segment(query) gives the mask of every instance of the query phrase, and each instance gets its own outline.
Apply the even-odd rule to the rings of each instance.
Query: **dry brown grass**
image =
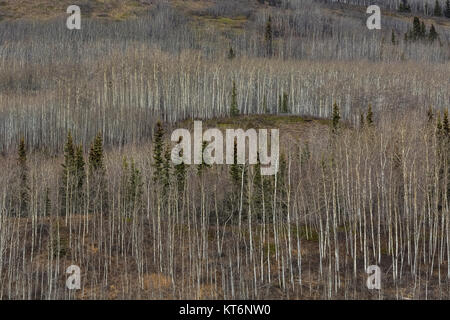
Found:
[[[172,282],[169,277],[166,276],[160,273],[150,273],[152,274],[147,274],[143,276],[144,280],[143,281],[145,290],[164,290],[170,288]]]
[[[66,16],[66,10],[68,6],[74,4],[72,0],[0,0],[0,20],[25,18],[23,19],[47,19],[62,16]],[[84,0],[77,3],[81,8],[83,13],[83,6],[88,12],[89,16],[93,17],[108,18],[117,20],[139,16],[160,2],[159,0]],[[185,13],[189,14],[206,8],[214,4],[211,0],[202,0],[198,1],[192,0],[169,0],[169,3],[175,8]]]
[[[50,0],[2,0],[0,3],[0,19],[17,19],[21,18],[28,19],[47,19],[62,16],[66,16],[66,10],[68,6],[74,4],[72,0],[62,0],[58,1]],[[83,8],[88,11],[87,14],[94,17],[102,17],[116,19],[120,19],[138,16],[156,4],[157,0],[90,0],[77,3],[81,8],[83,13]]]

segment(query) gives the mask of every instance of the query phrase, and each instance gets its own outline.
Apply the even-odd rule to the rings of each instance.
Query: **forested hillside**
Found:
[[[450,1],[270,0],[81,1],[82,30],[67,30],[66,23],[68,1],[22,1],[0,0],[0,237],[0,299],[431,299],[449,299],[450,264],[449,171],[450,133],[447,113],[450,103]],[[194,118],[211,128],[279,128],[281,139],[279,172],[273,176],[261,176],[259,164],[207,165],[174,165],[170,160],[172,129],[191,128]],[[371,291],[366,288],[366,267],[377,264],[383,271],[382,290]],[[70,290],[65,287],[66,268],[74,263],[83,271],[80,290]],[[381,30],[368,30],[366,8],[377,3],[382,9]]]
[[[331,102],[336,101],[341,105],[343,118],[354,123],[370,102],[380,116],[386,108],[399,110],[406,107],[425,110],[431,105],[439,108],[450,100],[448,86],[450,29],[446,17],[435,20],[423,17],[425,35],[405,37],[414,28],[412,16],[384,15],[382,31],[368,30],[365,26],[367,15],[362,11],[315,1],[289,1],[278,7],[251,1],[219,1],[215,4],[193,1],[159,3],[143,17],[116,22],[108,20],[84,19],[82,31],[69,32],[62,19],[43,22],[18,20],[2,23],[0,30],[1,55],[0,66],[0,131],[5,137],[0,143],[3,151],[15,146],[18,138],[23,135],[32,149],[44,147],[53,153],[61,149],[65,135],[69,129],[86,145],[100,129],[107,144],[135,143],[149,139],[156,117],[171,122],[190,117],[212,117],[226,114],[232,80],[237,82],[239,105],[242,113],[262,113],[264,98],[271,112],[276,112],[278,97],[284,91],[292,95],[291,112],[295,114],[329,117]],[[430,42],[427,35],[433,23],[439,37]],[[270,15],[270,42],[265,36]],[[227,59],[231,46],[236,59]],[[126,125],[131,122],[136,124],[131,128]]]

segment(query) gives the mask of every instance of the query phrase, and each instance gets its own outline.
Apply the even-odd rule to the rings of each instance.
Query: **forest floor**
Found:
[[[235,259],[224,252],[220,255],[217,249],[217,237],[223,237],[224,246],[233,245],[233,237],[240,233],[237,225],[218,226],[211,224],[207,230],[208,254],[207,265],[218,270],[213,279],[205,279],[199,283],[192,284],[188,275],[190,270],[189,243],[184,241],[174,248],[175,258],[175,273],[170,274],[161,269],[156,261],[159,254],[155,247],[150,220],[144,219],[140,222],[145,233],[142,250],[145,257],[156,262],[146,266],[144,271],[139,271],[131,251],[124,257],[117,244],[108,250],[103,242],[93,236],[94,232],[89,232],[81,239],[85,224],[90,225],[89,229],[100,221],[106,233],[114,218],[116,223],[124,224],[124,228],[130,232],[133,224],[131,219],[121,220],[117,217],[113,218],[79,214],[71,216],[69,225],[64,217],[41,217],[34,221],[39,231],[39,241],[28,241],[23,245],[28,253],[33,252],[34,256],[33,261],[36,280],[45,273],[49,257],[53,257],[51,263],[66,267],[76,260],[77,253],[82,249],[83,257],[77,257],[83,260],[90,271],[96,272],[95,262],[106,257],[114,268],[109,268],[107,286],[102,280],[101,270],[95,277],[82,274],[82,289],[75,291],[74,299],[130,299],[121,291],[126,287],[132,287],[133,299],[205,299],[210,300],[226,298],[221,290],[222,279],[228,271],[228,264]],[[301,255],[302,271],[297,269],[292,279],[301,285],[287,291],[282,282],[282,269],[277,261],[276,242],[272,231],[273,225],[267,222],[264,226],[255,223],[252,238],[257,252],[263,252],[268,256],[272,277],[271,284],[258,288],[260,296],[266,299],[323,299],[327,293],[323,284],[329,264],[324,259],[321,266],[317,253],[319,249],[319,237],[318,233],[303,226],[299,228],[293,223],[290,231],[293,238],[299,240],[301,244],[300,250],[295,244],[290,252],[295,261]],[[385,287],[380,291],[367,289],[365,285],[367,274],[362,271],[352,272],[353,262],[346,246],[345,231],[341,230],[337,236],[339,240],[340,264],[342,271],[339,278],[341,288],[334,294],[334,299],[363,299],[376,300],[380,298],[405,300],[426,298],[417,295],[421,290],[412,286],[413,279],[410,273],[404,272],[403,278],[397,280],[397,285]],[[427,287],[428,298],[439,298],[447,289],[444,281],[440,284],[436,281],[426,283],[424,275],[416,275]],[[392,261],[386,249],[383,247],[379,266],[388,272],[383,275],[383,283],[392,281]],[[173,226],[173,231],[178,239],[189,239],[197,235],[186,223]],[[13,218],[21,233],[31,233],[33,223],[30,218]],[[241,250],[244,258],[249,239],[248,231],[243,231]],[[433,273],[444,275],[448,265],[444,264]],[[357,260],[358,270],[363,270],[364,261],[362,255]],[[63,274],[58,280],[58,285],[65,287],[65,278]],[[183,297],[183,292],[189,291],[191,295]],[[246,270],[251,279],[253,270]],[[264,231],[265,240],[260,239]],[[193,286],[196,294],[192,296]],[[34,292],[38,297],[41,292]],[[83,248],[78,248],[81,243]]]

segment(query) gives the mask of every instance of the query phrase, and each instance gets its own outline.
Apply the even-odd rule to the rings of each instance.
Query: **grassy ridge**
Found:
[[[42,19],[53,18],[66,15],[66,11],[67,7],[73,4],[79,5],[83,13],[91,17],[100,17],[116,19],[138,16],[153,6],[156,1],[134,0],[83,0],[76,2],[69,0],[62,0],[58,1],[50,0],[24,0],[20,1],[14,0],[2,0],[0,3],[0,19],[17,19],[21,18],[28,19]]]

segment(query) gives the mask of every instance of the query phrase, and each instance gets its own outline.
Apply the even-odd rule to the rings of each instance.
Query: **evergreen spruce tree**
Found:
[[[432,24],[430,28],[429,35],[429,37],[428,35],[430,41],[434,42],[438,37],[438,35],[433,24]]]
[[[278,103],[277,112],[282,112],[282,99],[281,95],[278,95]]]
[[[107,205],[106,180],[106,173],[104,165],[103,142],[101,133],[98,133],[93,142],[90,149],[89,154],[89,177],[90,191],[89,189],[90,197],[90,207],[94,212],[99,211],[103,213],[106,211]]]
[[[281,112],[283,113],[287,113],[289,112],[288,103],[288,95],[285,91],[283,94],[283,97],[281,107]]]
[[[450,18],[450,0],[446,0],[445,10],[444,13],[445,17]]]
[[[89,169],[92,171],[90,172],[102,170],[104,169],[103,158],[103,140],[101,134],[102,133],[98,133],[94,140],[94,141],[91,146],[89,154]]]
[[[206,141],[203,141],[202,146],[202,160],[201,164],[198,165],[197,170],[198,175],[201,176],[203,174],[204,170],[212,166],[206,164],[204,157],[204,152],[208,144]]]
[[[81,208],[83,197],[83,188],[85,181],[86,177],[85,166],[85,162],[83,154],[83,149],[82,145],[79,145],[76,149],[74,163],[75,169],[76,191],[76,195],[77,205]]]
[[[442,123],[441,116],[439,112],[437,116],[436,129],[436,134],[438,138],[441,138],[443,133],[442,127],[443,129]]]
[[[450,188],[450,183],[447,177],[447,182],[445,175],[450,175],[449,160],[450,134],[450,131],[448,119],[448,113],[445,109],[442,121],[439,113],[436,127],[437,147],[437,152],[439,159],[439,166],[438,171],[440,181],[438,195],[438,210],[441,211],[443,207],[444,196],[445,190],[447,193],[447,197],[449,196]]]
[[[235,53],[231,45],[229,51],[228,55],[228,59],[233,60],[235,57]]]
[[[233,184],[235,187],[239,186],[240,188],[241,174],[240,167],[238,163],[237,162],[237,144],[235,140],[234,145],[233,165],[232,163],[230,166],[230,174]]]
[[[162,168],[162,179],[161,183],[163,188],[163,195],[166,200],[169,194],[169,191],[171,179],[171,161],[170,150],[168,146],[164,151],[163,163]]]
[[[433,114],[433,110],[431,106],[431,104],[427,112],[427,116],[428,124],[431,124],[433,120],[434,115]]]
[[[407,0],[402,0],[399,6],[398,11],[401,12],[410,12],[411,10],[410,5],[409,5]]]
[[[442,9],[439,1],[437,0],[435,2],[434,12],[434,16],[441,17],[442,15]]]
[[[266,55],[268,56],[272,56],[273,54],[273,35],[272,24],[272,20],[271,16],[269,16],[266,25],[265,35],[266,51]]]
[[[443,135],[448,138],[449,136],[450,138],[450,131],[448,115],[448,111],[447,108],[444,112],[442,124]]]
[[[369,104],[366,120],[367,124],[369,127],[373,125],[373,115],[372,108],[371,104]]]
[[[414,17],[413,22],[412,39],[415,40],[416,40],[421,37],[422,30],[421,29],[421,23],[419,18],[418,17]]]
[[[258,220],[261,220],[263,209],[263,182],[261,172],[261,165],[260,161],[259,154],[257,154],[257,162],[254,167],[253,188],[253,202],[252,200],[253,207],[253,211],[255,215]]]
[[[184,191],[185,184],[186,178],[186,166],[184,162],[181,163],[174,166],[175,173],[175,177],[177,185],[178,193],[180,197],[183,195]],[[181,157],[183,156],[183,152],[181,149],[180,152],[179,156]],[[181,141],[181,137],[178,142],[179,144]]]
[[[153,168],[154,166],[153,181],[156,183],[160,183],[162,179],[161,174],[164,160],[163,159],[164,141],[163,143],[164,130],[162,125],[160,121],[158,121],[155,129],[153,138],[154,142],[153,151]]]
[[[332,132],[336,134],[339,128],[339,123],[341,118],[340,116],[340,112],[339,107],[336,102],[335,102],[333,106],[332,117]]]
[[[447,108],[444,112],[443,123],[442,127],[444,139],[443,137],[443,152],[442,150],[443,157],[442,164],[443,162],[442,175],[445,182],[444,171],[445,173],[445,166],[447,169],[447,178],[446,176],[447,182],[447,188],[446,186],[447,198],[449,198],[450,196],[450,131],[448,115],[448,110]]]
[[[19,175],[19,186],[20,192],[19,190],[20,213],[23,217],[27,215],[29,200],[28,174],[27,160],[25,143],[22,137],[19,143],[18,155]]]
[[[421,21],[420,30],[419,38],[425,38],[426,36],[426,27],[424,21]]]
[[[391,41],[393,45],[396,45],[397,44],[396,39],[395,33],[393,29],[391,35]]]
[[[233,81],[232,91],[231,96],[231,102],[230,113],[231,117],[235,117],[235,116],[239,115],[239,110],[237,100],[237,93],[235,81]]]

